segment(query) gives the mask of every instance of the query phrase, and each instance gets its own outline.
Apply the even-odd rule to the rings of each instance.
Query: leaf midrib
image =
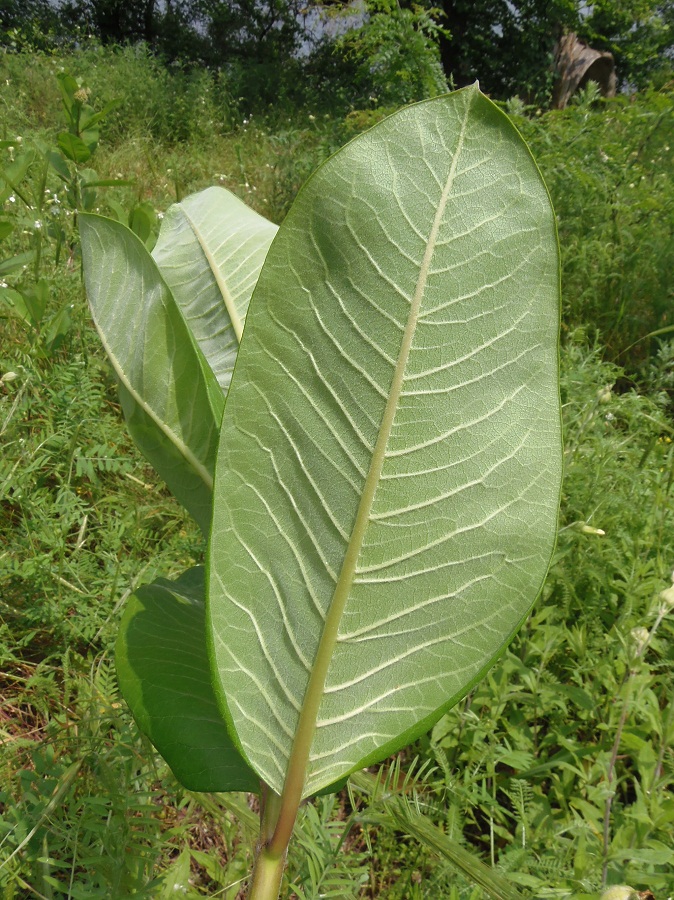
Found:
[[[428,278],[428,274],[443,216],[454,182],[459,158],[462,151],[470,110],[476,92],[471,90],[452,162],[428,239],[393,375],[389,395],[351,534],[338,579],[328,611],[312,671],[308,683],[289,760],[283,792],[282,810],[277,831],[279,844],[284,823],[284,812],[296,807],[301,800],[310,750],[329,666],[337,639],[339,626],[351,588],[369,519],[371,509],[385,459],[385,453],[401,394],[405,371]],[[276,834],[273,843],[277,842]]]
[[[204,239],[199,229],[182,204],[181,209],[202,250],[214,277],[221,295],[236,337],[238,345],[240,345],[243,332],[243,323],[236,309],[235,303],[214,257]]]

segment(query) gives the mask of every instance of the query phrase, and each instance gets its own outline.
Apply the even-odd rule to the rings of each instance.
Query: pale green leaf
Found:
[[[507,117],[474,87],[402,110],[346,146],[323,166],[301,191],[267,256],[252,302],[223,421],[215,487],[208,602],[214,672],[221,703],[253,768],[277,792],[311,794],[350,771],[383,758],[424,731],[484,673],[526,616],[542,584],[553,549],[561,475],[560,419],[558,385],[559,260],[554,219],[548,195],[531,155]]]
[[[243,760],[231,740],[219,711],[211,683],[206,643],[203,567],[194,567],[175,581],[161,579],[137,589],[126,603],[116,647],[116,664],[120,688],[142,732],[147,735],[184,786],[195,791],[259,790],[259,781]]]
[[[117,222],[96,215],[80,214],[80,230],[86,289],[96,326],[119,381],[121,401],[131,436],[176,497],[189,511],[206,534],[209,529],[214,465],[224,397],[211,370],[204,359],[154,261],[142,243],[129,229]]]
[[[223,188],[211,187],[170,207],[163,220],[159,238],[152,254],[204,355],[224,391],[228,389],[240,341],[249,301],[271,242],[279,228],[253,211],[234,195]]]

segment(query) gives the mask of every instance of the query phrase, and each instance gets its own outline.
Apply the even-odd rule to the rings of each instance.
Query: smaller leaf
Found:
[[[154,261],[141,241],[123,224],[95,215],[81,213],[79,222],[86,289],[96,325],[119,381],[120,397],[126,420],[133,439],[175,496],[188,510],[206,535],[210,526],[213,469],[224,399],[215,377],[204,359]]]
[[[72,327],[72,322],[69,308],[66,306],[61,309],[49,323],[42,334],[42,338],[45,346],[50,352],[54,352],[59,348],[70,331]]]
[[[35,251],[28,251],[7,259],[0,262],[0,277],[23,268],[33,262],[35,255]]]
[[[80,124],[80,127],[83,132],[89,130],[106,118],[109,113],[120,106],[123,101],[120,99],[114,99],[108,102],[100,111],[84,117]]]
[[[49,297],[49,282],[45,279],[41,279],[36,285],[23,291],[24,302],[29,314],[32,323],[36,328],[40,324],[44,316]]]
[[[12,193],[18,194],[24,201],[27,205],[31,205],[21,192],[20,187],[27,175],[31,166],[35,160],[35,154],[32,150],[19,154],[12,163],[3,170],[0,170],[0,204],[4,203]]]
[[[190,889],[190,880],[191,872],[190,868],[191,856],[190,852],[186,847],[167,870],[163,873],[161,891],[158,896],[158,900],[171,900],[175,897],[181,895],[186,896]]]
[[[112,214],[109,217],[120,223],[127,224],[129,217],[129,213],[121,203],[111,198],[106,198],[106,204]]]
[[[94,186],[98,180],[98,174],[92,169],[87,168],[79,171],[80,196],[81,208],[87,212],[91,212],[95,206],[97,197],[97,193]]]
[[[259,780],[242,758],[231,739],[219,711],[212,686],[206,646],[204,569],[195,566],[175,581],[162,579],[138,589],[127,602],[116,647],[116,661],[120,688],[141,731],[147,735],[182,784],[192,791],[259,791]]]
[[[13,225],[10,221],[4,220],[0,220],[0,240],[2,240],[9,236],[13,230]]]
[[[24,297],[20,292],[11,288],[5,287],[0,289],[0,312],[3,308],[8,308],[11,313],[22,320],[31,327],[33,325],[30,314],[25,302]]]
[[[279,228],[249,208],[233,194],[221,187],[212,187],[188,197],[170,207],[163,221],[158,240],[152,254],[160,270],[223,391],[228,390],[248,305],[269,247]]]
[[[129,226],[132,230],[150,250],[156,241],[158,226],[158,221],[156,212],[151,202],[145,201],[134,206],[129,215]]]
[[[78,164],[86,162],[91,156],[91,150],[87,144],[80,138],[68,132],[60,132],[57,137],[57,143],[64,156]]]
[[[63,104],[67,113],[70,113],[74,102],[74,94],[79,88],[76,79],[67,73],[59,73],[56,77]]]
[[[84,130],[80,130],[80,137],[91,153],[93,154],[98,144],[100,135],[98,127],[92,129]]]
[[[63,158],[56,151],[49,151],[47,154],[47,158],[49,163],[58,176],[66,183],[70,182],[71,178],[71,174],[67,164]]]

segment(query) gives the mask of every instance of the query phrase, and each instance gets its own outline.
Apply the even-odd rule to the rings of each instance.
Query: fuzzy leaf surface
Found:
[[[179,501],[184,505],[206,534],[209,529],[214,468],[224,395],[183,319],[180,311],[156,264],[143,244],[129,229],[117,222],[97,215],[82,214],[79,219],[86,290],[95,324],[118,379],[122,407],[133,439]]]
[[[146,734],[171,768],[178,780],[190,791],[258,791],[260,783],[233,745],[219,711],[211,682],[206,643],[203,567],[194,567],[174,581],[162,579],[139,588],[127,601],[116,646],[116,666],[120,688],[142,732]]]
[[[559,263],[554,217],[546,188],[526,145],[505,115],[473,87],[402,110],[350,143],[324,164],[301,191],[269,251],[255,291],[223,421],[216,476],[207,607],[213,668],[220,703],[251,765],[275,791],[313,793],[347,773],[385,757],[425,731],[479,679],[520,625],[540,589],[553,551],[561,475],[561,445],[558,383]]]
[[[249,302],[267,252],[278,227],[248,207],[232,193],[220,187],[211,187],[172,205],[165,215],[158,240],[152,254],[182,313],[225,394],[229,386]]]

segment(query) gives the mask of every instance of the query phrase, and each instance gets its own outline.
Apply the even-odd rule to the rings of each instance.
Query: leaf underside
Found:
[[[118,378],[121,402],[132,437],[174,494],[207,533],[210,524],[213,473],[220,422],[250,296],[277,227],[247,207],[229,191],[213,187],[183,200],[168,209],[153,256],[125,226],[99,216],[81,216],[81,230],[86,287],[94,319]]]
[[[152,254],[187,323],[224,392],[228,389],[249,301],[270,244],[278,229],[275,225],[256,213],[230,192],[220,187],[212,187],[188,197],[170,207],[163,220],[159,238]]]
[[[208,595],[208,630],[218,697],[251,765],[276,792],[305,767],[304,797],[361,766],[380,760],[424,731],[479,678],[518,628],[540,590],[553,549],[561,475],[561,447],[557,365],[559,266],[554,216],[540,173],[513,125],[474,87],[402,110],[344,147],[302,189],[268,254],[254,295],[224,417],[216,474]]]
[[[81,214],[80,225],[86,289],[94,320],[119,382],[120,398],[129,429],[134,440],[176,497],[187,509],[206,534],[210,524],[213,472],[224,397],[213,374],[190,334],[179,310],[154,261],[140,240],[125,226],[100,216]]]

